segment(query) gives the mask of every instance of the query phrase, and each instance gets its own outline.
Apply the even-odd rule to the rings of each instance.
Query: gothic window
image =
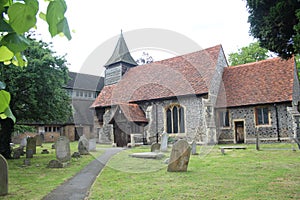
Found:
[[[268,107],[259,107],[255,108],[256,125],[269,125],[270,122],[269,117],[269,112]]]
[[[184,133],[185,131],[184,108],[179,105],[172,105],[166,109],[166,132],[169,133]]]
[[[219,111],[219,123],[220,127],[228,127],[230,126],[229,119],[229,111],[227,110],[225,111]]]

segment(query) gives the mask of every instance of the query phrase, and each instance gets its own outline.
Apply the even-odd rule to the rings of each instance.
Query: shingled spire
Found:
[[[122,77],[123,75],[129,68],[134,67],[138,65],[132,57],[129,51],[126,43],[123,36],[122,31],[121,32],[119,39],[111,57],[110,58],[104,66],[106,68],[105,73],[105,85],[109,85],[117,83]]]
[[[121,29],[121,33],[119,39],[112,55],[105,65],[106,68],[110,66],[122,62],[120,63],[125,63],[133,66],[137,66],[138,65],[132,57],[128,49],[127,45],[125,41]]]

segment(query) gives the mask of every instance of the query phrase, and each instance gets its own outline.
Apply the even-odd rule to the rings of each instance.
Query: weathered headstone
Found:
[[[81,155],[85,155],[89,154],[89,143],[87,139],[84,135],[82,135],[79,140],[78,145],[78,151]]]
[[[25,138],[22,138],[20,143],[20,147],[26,147],[27,145],[27,137],[23,137]]]
[[[30,159],[25,159],[23,163],[25,166],[30,166],[31,164],[31,163]]]
[[[71,157],[70,148],[70,143],[68,138],[64,136],[60,136],[57,140],[55,144],[56,150],[56,157],[58,161],[62,162],[66,162],[70,161]]]
[[[170,172],[186,172],[187,170],[188,165],[190,157],[191,149],[191,148],[187,141],[183,140],[179,140],[173,145],[172,149],[169,162],[167,171]]]
[[[33,150],[32,149],[28,149],[27,151],[26,149],[26,158],[33,158]]]
[[[195,141],[193,141],[191,145],[192,147],[191,154],[193,155],[197,155],[197,145]]]
[[[64,167],[63,163],[57,160],[53,160],[49,161],[49,162],[47,166],[49,168],[63,168]]]
[[[0,196],[3,196],[8,194],[8,165],[6,160],[0,153]]]
[[[36,146],[42,146],[43,140],[42,136],[39,134],[33,137],[36,138]]]
[[[160,151],[165,152],[168,150],[168,133],[164,132],[162,133],[161,142]]]
[[[32,137],[28,137],[27,139],[26,152],[29,150],[32,150],[34,155],[35,153],[36,155],[36,138]]]
[[[89,150],[90,151],[96,151],[96,138],[93,138],[89,140],[89,146],[88,144]]]
[[[161,151],[160,150],[161,145],[158,143],[153,143],[151,146],[151,152]]]

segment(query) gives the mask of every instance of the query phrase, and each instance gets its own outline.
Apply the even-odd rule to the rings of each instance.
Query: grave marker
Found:
[[[170,172],[186,172],[187,170],[188,165],[190,157],[191,149],[191,148],[187,141],[183,140],[179,140],[173,145],[172,149],[169,162],[167,171]]]
[[[89,149],[87,150],[92,151],[96,151],[96,138],[93,138],[89,140],[89,146],[88,144]]]
[[[193,155],[197,155],[196,148],[197,150],[197,146],[195,141],[193,139],[192,145],[191,143],[192,148],[191,153]]]
[[[153,143],[151,146],[151,152],[155,152],[160,150],[161,145],[158,143]]]
[[[33,154],[36,154],[36,138],[32,137],[28,137],[27,139],[26,152],[30,150],[32,150]]]
[[[168,133],[164,132],[163,132],[162,136],[161,141],[160,151],[165,152],[168,150]]]
[[[68,138],[64,136],[60,136],[57,140],[55,144],[56,150],[56,157],[58,161],[62,162],[66,162],[70,161],[71,158],[70,147],[69,139]]]
[[[3,196],[8,194],[8,165],[6,160],[0,153],[0,196]]]
[[[78,147],[78,151],[81,155],[85,155],[89,154],[89,142],[85,136],[83,135],[82,135],[79,140]]]

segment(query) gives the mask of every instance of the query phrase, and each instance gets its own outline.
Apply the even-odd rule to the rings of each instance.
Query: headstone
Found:
[[[165,152],[168,150],[168,133],[164,132],[163,132],[162,136],[161,141],[160,151]]]
[[[197,155],[196,148],[197,150],[197,146],[195,141],[193,141],[191,145],[192,147],[191,154],[193,155]]]
[[[49,162],[47,166],[49,168],[63,168],[64,167],[63,163],[57,160],[53,160],[49,161]]]
[[[96,151],[96,138],[93,138],[89,140],[89,146],[88,144],[89,150],[90,151]]]
[[[188,165],[190,157],[191,149],[191,148],[187,141],[183,140],[179,140],[173,145],[172,149],[169,162],[167,171],[170,172],[186,172],[187,170]]]
[[[60,136],[57,140],[55,144],[56,150],[56,156],[57,160],[63,163],[63,162],[67,162],[70,161],[71,157],[70,148],[70,143],[68,138],[64,136]]]
[[[36,138],[36,146],[42,146],[43,140],[42,136],[39,134],[33,137]]]
[[[22,138],[20,143],[20,147],[26,147],[27,145],[27,137],[23,137],[25,138]]]
[[[6,160],[0,153],[0,196],[3,196],[8,194],[8,165]]]
[[[36,138],[32,137],[28,137],[27,139],[26,152],[29,150],[32,150],[34,155],[35,153],[36,155]]]
[[[161,151],[160,150],[161,145],[158,143],[153,143],[151,146],[151,152]]]
[[[32,149],[28,149],[27,151],[26,149],[26,158],[33,158],[33,150]]]
[[[78,145],[78,150],[81,155],[85,155],[89,154],[89,143],[87,139],[84,135],[82,135],[79,140]]]

